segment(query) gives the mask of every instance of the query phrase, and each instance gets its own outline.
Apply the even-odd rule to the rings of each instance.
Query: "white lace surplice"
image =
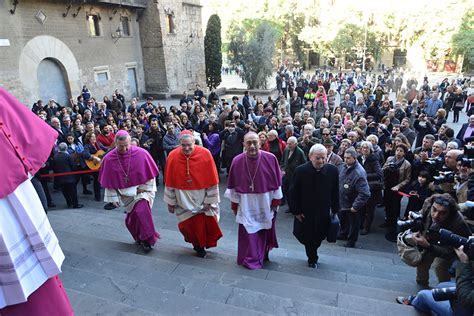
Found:
[[[276,190],[258,194],[242,193],[237,192],[233,189],[226,189],[225,196],[231,200],[231,202],[239,204],[236,217],[236,222],[243,225],[248,233],[251,234],[255,233],[263,229],[270,229],[272,226],[272,220],[274,215],[271,209],[271,203],[273,199],[280,199],[283,197],[281,187]]]
[[[0,200],[0,309],[6,306],[25,302],[30,294],[39,288],[45,281],[61,272],[61,267],[64,257],[62,250],[47,218],[41,202],[29,178],[17,187],[15,191]]]

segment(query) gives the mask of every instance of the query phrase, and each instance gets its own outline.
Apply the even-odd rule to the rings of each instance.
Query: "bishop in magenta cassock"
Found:
[[[106,154],[102,162],[99,175],[99,181],[101,186],[105,188],[104,201],[111,203],[122,204],[126,211],[126,215],[125,222],[127,227],[137,244],[141,245],[145,252],[149,252],[156,242],[159,237],[154,225],[151,210],[153,205],[156,189],[156,184],[155,177],[158,176],[159,172],[155,162],[147,151],[141,148],[131,145],[131,140],[130,136],[126,131],[120,130],[115,136],[115,148]]]
[[[49,126],[15,98],[0,87],[0,164],[2,168],[0,186],[0,316],[25,315],[74,315],[70,302],[58,276],[60,272],[64,256],[57,239],[46,216],[45,211],[30,179],[43,166],[50,154],[58,135],[56,131]]]
[[[275,223],[277,211],[282,195],[282,179],[278,160],[273,154],[259,150],[259,139],[257,134],[249,131],[244,138],[245,152],[235,157],[232,163],[228,179],[228,184],[225,196],[230,199],[232,209],[236,217],[236,221],[239,225],[238,236],[238,250],[237,263],[251,269],[258,269],[262,267],[264,260],[268,260],[268,254],[271,249],[278,247],[275,228]]]
[[[181,148],[174,149],[169,155],[166,163],[164,200],[170,213],[175,213],[178,219],[178,228],[184,237],[185,241],[192,244],[199,257],[206,257],[206,248],[215,247],[222,234],[218,224],[219,218],[219,206],[220,198],[218,185],[219,180],[212,154],[205,148],[196,145],[192,133],[184,130],[180,135]]]

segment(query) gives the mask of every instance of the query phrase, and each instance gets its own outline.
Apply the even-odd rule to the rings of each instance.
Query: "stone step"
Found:
[[[94,292],[96,296],[103,296],[110,300],[119,300],[132,306],[140,305],[142,309],[151,310],[159,306],[158,312],[162,314],[175,314],[178,310],[180,314],[202,314],[212,312],[224,313],[231,315],[237,312],[253,315],[258,314],[287,315],[292,314],[309,314],[313,313],[317,315],[364,315],[359,312],[331,306],[321,305],[310,302],[259,293],[245,289],[237,288],[206,282],[192,280],[187,282],[180,294],[160,289],[152,285],[144,284],[141,280],[137,281],[131,278],[125,278],[106,275],[69,267],[66,264],[65,269],[64,283],[73,288],[81,287],[80,291]],[[137,294],[144,290],[148,290],[150,294],[148,299],[137,298]],[[95,287],[95,282],[110,283],[98,291]],[[183,301],[187,302],[187,306],[182,306]],[[161,300],[159,305],[155,300]],[[165,305],[175,305],[171,307]]]
[[[247,270],[232,263],[227,265],[185,254],[176,257],[179,263],[173,265],[172,262],[155,258],[160,251],[154,251],[147,255],[134,254],[129,252],[137,249],[133,245],[125,244],[118,242],[102,240],[94,243],[87,240],[78,241],[76,237],[72,236],[72,240],[63,237],[64,248],[79,251],[84,255],[97,256],[97,258],[80,260],[69,252],[66,252],[67,256],[66,265],[79,266],[88,269],[98,269],[102,274],[110,268],[100,262],[110,260],[139,267],[139,271],[152,267],[153,272],[147,274],[152,278],[156,271],[170,271],[175,276],[183,277],[187,280],[196,279],[248,289],[252,284],[256,285],[269,280],[276,284],[271,284],[268,288],[286,295],[287,291],[294,294],[303,293],[309,290],[313,291],[315,298],[323,292],[331,292],[321,296],[323,301],[330,298],[335,299],[334,295],[340,293],[354,296],[356,300],[364,301],[370,299],[379,301],[382,305],[386,304],[392,308],[396,309],[401,307],[394,303],[394,298],[405,293],[384,290],[327,280],[263,269],[254,271]],[[157,278],[163,278],[158,283],[163,283],[167,288],[180,290],[180,279],[172,278],[165,276],[161,272],[157,274]],[[288,282],[279,278],[295,279],[292,276],[308,281],[303,283],[291,283],[291,286],[301,288],[288,291]],[[310,274],[322,272],[306,268]],[[124,270],[123,274],[130,274],[128,270]],[[106,249],[98,252],[97,248]]]
[[[73,269],[84,270],[106,277],[138,283],[152,288],[156,287],[163,290],[201,298],[207,301],[214,301],[248,309],[275,314],[286,314],[293,312],[300,314],[311,314],[311,310],[318,315],[354,315],[356,311],[380,316],[381,311],[389,309],[392,315],[417,315],[412,308],[372,299],[305,288],[285,284],[281,284],[270,281],[246,277],[233,279],[229,274],[220,276],[218,280],[208,273],[183,265],[179,265],[171,276],[155,270],[151,271],[140,266],[124,264],[100,258],[72,252],[67,252],[67,260],[64,266],[66,274],[71,264]]]
[[[385,289],[388,287],[391,289],[409,293],[417,289],[413,281],[415,270],[411,268],[374,263],[364,261],[345,258],[341,256],[334,257],[326,255],[322,252],[320,262],[320,274],[316,277],[363,285]],[[280,251],[277,249],[271,252],[271,258],[272,262],[268,265],[267,269],[292,273],[307,274],[306,261],[305,255],[300,253],[293,257],[287,256],[279,257]],[[179,255],[186,252],[192,255],[195,253],[190,249],[190,245],[184,242],[179,232],[168,231],[162,230],[162,234],[167,236],[162,240],[166,242],[158,241],[157,248],[161,257],[168,259],[161,251],[166,249],[168,256]],[[122,240],[129,243],[130,239],[128,232],[120,233],[120,228],[101,225],[101,229],[92,228],[87,225],[81,228],[84,235],[100,238],[105,236],[113,240]],[[220,246],[210,250],[213,255],[212,259],[227,262],[235,262],[236,250],[226,249]],[[61,228],[62,224],[58,224],[55,228]],[[168,237],[175,235],[173,239]]]
[[[93,295],[106,300],[141,309],[155,313],[166,315],[204,315],[217,314],[234,315],[239,316],[245,313],[245,315],[263,315],[268,313],[259,312],[213,301],[206,301],[203,299],[171,292],[154,287],[150,287],[134,281],[120,279],[74,268],[64,265],[64,272],[61,277],[65,287],[86,294]]]
[[[73,308],[75,315],[79,316],[84,315],[102,315],[106,316],[110,315],[145,316],[156,316],[160,314],[133,307],[114,301],[106,299],[93,295],[75,290],[70,288],[65,288]]]
[[[65,217],[77,217],[84,221],[85,216],[93,223],[102,222],[107,217],[109,224],[116,228],[124,228],[123,219],[123,212],[120,208],[110,211],[105,211],[102,209],[86,209],[70,210],[65,210],[50,212],[52,218],[56,216]],[[321,249],[327,248],[331,249],[335,252],[355,253],[359,255],[364,255],[371,256],[374,260],[378,260],[386,262],[390,260],[394,263],[402,266],[404,265],[399,258],[396,252],[396,245],[385,241],[383,235],[377,236],[384,247],[378,247],[376,251],[362,248],[352,249],[346,249],[342,247],[327,243],[322,244]],[[282,214],[278,216],[277,225],[277,235],[281,248],[292,248],[289,246],[296,246],[302,249],[302,247],[292,235],[292,217],[287,214]],[[173,230],[177,231],[176,217],[157,207],[155,201],[155,207],[153,208],[154,216],[154,221],[158,231],[165,229]],[[222,216],[220,223],[224,236],[223,240],[229,238],[233,240],[237,240],[237,225],[233,217],[226,216]],[[364,236],[361,235],[359,245],[365,246],[364,240]],[[118,226],[111,222],[118,223]]]
[[[399,257],[393,253],[395,257],[387,255],[382,252],[369,251],[361,249],[347,249],[338,245],[332,245],[324,242],[320,249],[321,254],[335,256],[339,259],[350,259],[351,263],[360,263],[364,268],[369,261],[371,264],[386,263],[393,267],[395,260],[400,261]],[[94,227],[101,226],[100,233],[104,233],[108,232],[115,234],[123,232],[128,234],[121,218],[109,218],[105,221],[97,216],[86,221],[84,219],[84,214],[71,213],[67,214],[59,215],[60,219],[55,215],[49,218],[59,227],[63,228],[69,225],[79,225],[83,226],[85,225]],[[306,258],[304,252],[304,247],[295,240],[292,244],[286,243],[278,236],[280,248],[275,250],[278,254],[285,254],[286,257],[295,258]],[[171,237],[177,240],[182,240],[182,237],[178,231],[176,225],[169,229],[161,227],[156,228],[162,235],[164,243]],[[232,249],[236,249],[237,245],[237,236],[224,235],[224,237],[219,241],[218,248],[223,246]],[[414,270],[406,265],[396,265],[393,269],[405,275],[409,275]],[[380,271],[387,271],[386,267],[382,265]]]

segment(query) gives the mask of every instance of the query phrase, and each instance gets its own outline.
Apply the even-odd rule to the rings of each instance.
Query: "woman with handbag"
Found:
[[[405,158],[408,149],[406,145],[401,143],[396,146],[395,155],[388,158],[383,167],[384,185],[385,188],[384,193],[384,201],[386,216],[386,222],[380,226],[388,229],[387,233],[384,237],[391,242],[396,242],[396,223],[399,216],[400,215],[401,201],[402,196],[397,192],[403,189],[409,182],[411,178],[411,165]]]
[[[361,154],[358,158],[359,163],[362,165],[367,175],[367,179],[370,190],[371,196],[366,204],[361,211],[361,217],[362,229],[359,235],[365,235],[369,233],[374,218],[375,208],[382,200],[383,178],[383,173],[378,156],[375,154],[372,143],[368,141],[363,141],[360,146]]]
[[[457,88],[455,92],[452,94],[453,104],[453,123],[457,123],[459,120],[459,112],[463,110],[464,106],[464,97],[462,93],[462,89],[461,88]]]

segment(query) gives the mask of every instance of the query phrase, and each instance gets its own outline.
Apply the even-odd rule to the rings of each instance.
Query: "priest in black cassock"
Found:
[[[312,146],[309,152],[309,162],[299,166],[296,169],[290,186],[289,195],[289,205],[291,213],[295,215],[293,233],[300,243],[304,244],[308,260],[308,266],[312,268],[316,268],[318,259],[317,251],[322,241],[326,238],[330,224],[330,212],[335,213],[339,212],[339,189],[338,170],[336,166],[326,163],[327,151],[325,147],[321,144],[317,144]]]

